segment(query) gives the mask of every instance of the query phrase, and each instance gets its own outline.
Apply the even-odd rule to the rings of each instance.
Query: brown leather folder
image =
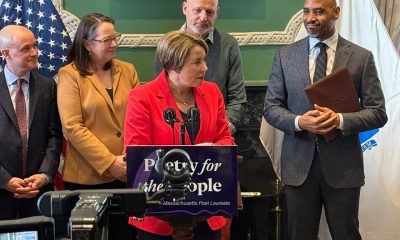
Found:
[[[360,102],[351,78],[349,70],[346,68],[340,67],[330,74],[319,80],[313,84],[306,87],[304,90],[309,100],[312,105],[316,104],[322,107],[327,107],[338,113],[342,113],[355,112],[359,111],[361,108]],[[335,129],[330,132],[324,135],[325,140],[328,142],[332,140],[339,134],[339,130]]]

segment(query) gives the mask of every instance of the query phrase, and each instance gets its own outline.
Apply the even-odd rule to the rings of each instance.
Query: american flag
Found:
[[[39,55],[39,61],[38,72],[47,77],[52,77],[56,75],[60,67],[64,66],[67,62],[67,56],[69,48],[71,45],[71,40],[59,14],[53,4],[51,0],[0,0],[0,29],[7,25],[15,24],[16,25],[22,25],[30,29],[34,34],[36,38]],[[1,66],[4,66],[4,61],[0,58]]]

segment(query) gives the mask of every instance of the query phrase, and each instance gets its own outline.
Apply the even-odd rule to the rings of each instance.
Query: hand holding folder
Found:
[[[336,70],[330,74],[319,80],[313,84],[306,87],[304,90],[309,100],[312,105],[316,104],[320,106],[329,108],[337,113],[358,112],[361,108],[361,107],[357,93],[354,86],[348,69],[341,67]],[[325,140],[328,142],[334,139],[339,133],[339,129],[335,129],[324,135]]]

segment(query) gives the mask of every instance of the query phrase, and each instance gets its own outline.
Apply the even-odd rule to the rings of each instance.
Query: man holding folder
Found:
[[[317,239],[319,222],[323,205],[329,228],[333,239],[361,239],[358,229],[358,207],[361,187],[364,183],[363,158],[358,136],[360,132],[382,127],[387,121],[385,110],[385,102],[371,52],[352,43],[339,36],[335,29],[335,22],[339,17],[340,9],[335,0],[305,0],[303,12],[303,21],[309,36],[299,41],[279,49],[275,56],[266,94],[264,114],[265,119],[274,127],[284,132],[281,157],[281,173],[282,181],[286,186],[285,191],[287,202],[289,239],[304,240]],[[336,112],[325,106],[312,105],[303,89],[340,67],[344,67],[348,69],[362,108],[354,112]],[[340,134],[330,141],[326,141],[323,136],[333,130],[339,130]]]

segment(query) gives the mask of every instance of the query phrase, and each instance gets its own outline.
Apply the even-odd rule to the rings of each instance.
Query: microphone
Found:
[[[188,120],[192,125],[194,122],[198,121],[200,113],[198,108],[195,106],[191,107],[190,107],[187,112]]]
[[[176,123],[174,122],[178,122],[180,121],[176,118],[176,114],[175,109],[171,108],[166,108],[163,112],[163,117],[166,123],[172,127]]]
[[[190,139],[192,144],[196,143],[195,142],[195,134],[194,127],[195,123],[199,121],[199,118],[200,114],[199,109],[195,106],[188,108],[187,115],[188,119],[187,120],[190,125],[192,130],[191,133],[191,139]]]
[[[174,124],[179,121],[176,117],[176,113],[175,109],[171,108],[166,108],[163,112],[163,117],[166,123],[171,126],[172,134],[173,145],[174,143],[175,145],[175,137]]]

